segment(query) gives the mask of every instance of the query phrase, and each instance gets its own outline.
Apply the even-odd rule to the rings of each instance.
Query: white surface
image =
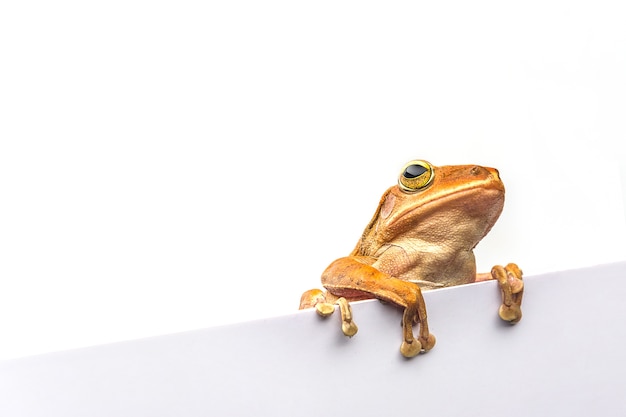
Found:
[[[311,310],[271,319],[53,354],[0,362],[0,415],[9,417],[98,416],[187,416],[228,415],[317,416],[331,413],[366,416],[417,414],[432,416],[499,416],[518,417],[533,415],[586,416],[623,416],[626,411],[626,365],[623,359],[626,309],[622,294],[626,291],[626,262],[527,278],[522,322],[512,327],[497,319],[498,293],[495,281],[425,293],[431,327],[439,340],[434,350],[407,361],[399,354],[401,312],[375,301],[354,304],[354,312],[360,331],[352,340],[342,336],[337,315],[323,321]]]
[[[479,245],[478,260],[481,269],[516,260],[529,275],[625,259],[626,230],[619,174],[626,158],[616,152],[626,136],[626,33],[624,1],[527,1],[522,4],[484,1],[381,4],[343,1],[185,2],[110,1],[103,3],[62,1],[1,2],[0,8],[0,234],[0,359],[179,331],[288,313],[295,309],[302,291],[318,285],[320,273],[332,260],[351,251],[385,189],[396,181],[399,168],[408,160],[419,156],[436,164],[475,163],[499,167],[508,190],[504,214],[490,235]]]

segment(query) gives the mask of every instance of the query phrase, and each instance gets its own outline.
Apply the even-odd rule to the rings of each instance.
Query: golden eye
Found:
[[[428,162],[421,160],[413,160],[405,165],[402,170],[398,180],[398,185],[401,190],[410,193],[416,192],[428,186],[434,178],[433,166]]]

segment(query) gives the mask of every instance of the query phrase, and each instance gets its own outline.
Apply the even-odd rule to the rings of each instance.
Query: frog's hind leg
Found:
[[[499,265],[493,267],[490,274],[481,274],[477,276],[477,281],[481,281],[494,279],[498,282],[502,296],[502,304],[499,309],[499,315],[501,319],[510,323],[514,324],[520,321],[522,317],[521,305],[522,301],[524,286],[521,269],[515,263],[510,263],[504,267]]]

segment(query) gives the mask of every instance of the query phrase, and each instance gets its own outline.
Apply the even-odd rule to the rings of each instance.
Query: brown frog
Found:
[[[438,167],[422,160],[413,160],[403,167],[396,185],[388,189],[383,195],[374,216],[365,229],[355,248],[349,256],[335,260],[322,274],[322,284],[327,290],[312,289],[302,295],[300,309],[314,307],[321,316],[333,314],[335,303],[340,307],[343,333],[350,337],[357,333],[357,328],[352,319],[350,301],[375,298],[392,303],[404,309],[402,323],[404,337],[399,351],[406,357],[412,357],[429,350],[435,345],[435,336],[429,332],[426,309],[421,291],[494,279],[498,281],[502,294],[502,304],[499,310],[500,317],[507,322],[516,323],[521,319],[521,305],[523,290],[522,271],[514,264],[493,267],[491,273],[477,274],[473,249],[494,225],[503,209],[505,190],[497,169],[473,165],[445,166]],[[413,324],[419,325],[419,336],[414,338]]]

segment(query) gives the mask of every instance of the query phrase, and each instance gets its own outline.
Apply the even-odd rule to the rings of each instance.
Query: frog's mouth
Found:
[[[439,219],[441,223],[450,223],[453,221],[465,221],[474,220],[482,218],[485,222],[494,223],[502,212],[504,204],[504,191],[493,188],[489,189],[476,187],[456,191],[402,213],[395,219],[388,219],[390,224],[398,222],[402,222],[402,218],[412,220],[418,223],[422,223],[426,220],[431,219]]]

